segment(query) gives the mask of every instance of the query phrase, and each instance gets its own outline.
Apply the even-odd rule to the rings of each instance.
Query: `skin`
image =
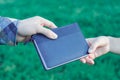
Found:
[[[51,39],[57,39],[58,36],[54,32],[49,29],[50,28],[57,28],[57,26],[52,22],[41,17],[37,16],[34,17],[22,20],[20,20],[17,27],[18,27],[18,32],[16,38],[17,42],[23,42],[31,38],[31,35],[38,33],[40,33]],[[86,39],[87,42],[90,48],[89,48],[88,52],[89,52],[88,56],[85,57],[80,59],[81,62],[89,64],[93,64],[95,63],[94,60],[96,58],[103,55],[108,53],[109,52],[117,53],[120,54],[120,46],[119,48],[120,42],[120,38],[117,38],[105,36],[99,36],[101,37],[91,38]],[[49,28],[46,28],[47,27]]]
[[[31,38],[31,35],[35,34],[40,33],[51,39],[56,39],[57,37],[57,36],[54,32],[49,29],[50,28],[57,28],[57,26],[52,22],[41,17],[37,16],[34,17],[22,20],[20,20],[17,27],[18,27],[18,32],[16,38],[17,42],[23,42]]]
[[[89,52],[88,56],[85,57],[80,59],[81,62],[93,65],[95,63],[94,60],[96,58],[108,53],[109,52],[117,53],[120,54],[120,45],[119,47],[120,43],[120,38],[117,38],[105,36],[102,36],[94,38],[89,38],[87,39],[87,43],[88,43],[90,48],[89,48],[88,52]]]

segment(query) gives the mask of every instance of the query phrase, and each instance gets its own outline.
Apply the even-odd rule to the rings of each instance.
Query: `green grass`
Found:
[[[78,22],[81,27],[81,29],[86,38],[91,37],[95,37],[103,35],[108,36],[120,37],[120,1],[118,0],[59,0],[61,1],[55,0],[0,0],[0,15],[3,16],[11,17],[19,19],[23,19],[31,17],[38,15],[48,19],[54,22],[57,26],[61,26],[69,24],[76,22]],[[119,80],[120,78],[120,56],[116,54],[110,53],[96,59],[96,64],[92,66],[90,65],[80,63],[79,60],[48,71],[45,71],[43,68],[39,58],[34,47],[32,43],[31,43],[27,45],[20,44],[16,46],[0,46],[0,80]]]

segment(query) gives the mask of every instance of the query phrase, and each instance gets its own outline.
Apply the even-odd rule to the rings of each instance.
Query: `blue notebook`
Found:
[[[87,55],[88,53],[87,54],[88,49],[88,45],[79,27],[77,23],[75,23],[73,24],[61,27],[54,29],[51,30],[54,31],[58,36],[58,38],[54,40],[48,38],[41,34],[37,34],[32,36],[32,39],[37,51],[39,56],[42,61],[43,65],[47,71],[48,70],[59,66],[70,62],[76,60],[80,59],[82,57]]]

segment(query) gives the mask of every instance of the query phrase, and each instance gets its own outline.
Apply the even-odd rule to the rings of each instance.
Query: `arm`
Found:
[[[18,21],[17,19],[14,19],[6,17],[0,17],[0,44],[3,45],[1,44],[15,45],[16,44],[16,40],[17,26],[16,28]]]
[[[31,38],[31,35],[35,34],[40,33],[48,37],[48,38],[55,39],[57,38],[57,36],[54,32],[49,29],[47,29],[49,28],[57,28],[57,26],[52,22],[41,17],[37,16],[34,17],[22,20],[20,20],[4,17],[0,17],[0,44],[2,44],[15,45],[17,41],[18,42],[23,42]],[[47,28],[46,29],[44,26],[49,27]]]
[[[120,38],[109,37],[110,43],[110,51],[116,53],[120,54]]]
[[[17,38],[16,38],[18,42],[23,42],[30,39],[31,37],[31,35],[39,33],[42,34],[51,39],[56,39],[57,37],[57,36],[54,32],[49,29],[52,28],[57,28],[57,26],[52,22],[41,17],[37,16],[34,17],[22,20],[19,21],[18,25],[18,29]]]
[[[94,64],[94,59],[109,52],[112,52],[120,54],[120,38],[109,37],[105,36],[99,36],[101,37],[92,38],[88,38],[87,40],[89,47],[88,53],[89,52],[88,56],[80,59],[81,61],[81,62],[90,64]]]

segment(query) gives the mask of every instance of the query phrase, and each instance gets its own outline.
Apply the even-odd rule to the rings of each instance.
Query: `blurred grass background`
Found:
[[[120,37],[120,0],[59,0],[9,0],[0,0],[0,16],[4,16],[11,17],[19,19],[23,19],[31,17],[38,15],[48,19],[52,21],[58,26],[62,26],[76,22],[78,22],[81,27],[81,29],[86,38],[91,37],[95,37],[103,35],[108,36]],[[120,56],[116,54],[110,53],[98,58],[95,60],[96,64],[92,66],[86,64],[82,64],[79,60],[48,71],[45,71],[43,68],[39,58],[34,47],[32,43],[31,43],[27,45],[20,44],[16,46],[0,46],[0,80],[120,80]]]

